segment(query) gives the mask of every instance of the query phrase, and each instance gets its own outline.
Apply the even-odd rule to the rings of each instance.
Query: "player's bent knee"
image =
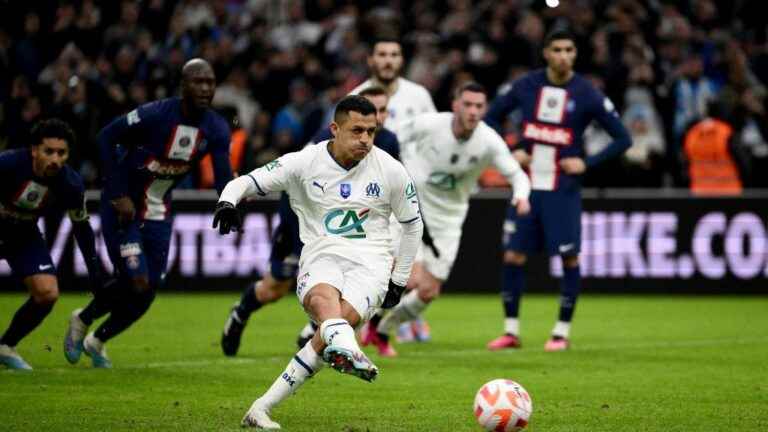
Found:
[[[144,275],[140,276],[136,276],[131,279],[132,289],[137,293],[143,293],[147,292],[152,291],[152,287],[147,276]]]
[[[37,274],[29,277],[25,279],[25,285],[27,285],[34,302],[38,304],[48,305],[57,302],[59,295],[59,290],[57,280],[55,276],[47,274]]]
[[[562,256],[562,262],[564,267],[571,268],[577,267],[579,264],[579,256],[577,255],[573,255],[571,256]]]
[[[322,321],[328,316],[339,316],[340,312],[340,293],[333,286],[326,284],[319,284],[312,287],[306,295],[303,302],[304,308],[312,315],[314,319]]]
[[[293,283],[292,279],[285,280],[279,281],[281,280],[269,279],[271,280],[266,280],[256,286],[256,296],[260,303],[265,304],[274,302],[285,296],[287,292],[291,290]]]
[[[418,296],[420,300],[426,303],[430,303],[438,297],[440,293],[440,289],[441,285],[440,283],[430,281],[419,286],[418,292]]]
[[[505,264],[513,265],[517,265],[519,266],[524,265],[527,261],[527,255],[517,252],[512,251],[508,251],[504,253],[503,260]]]

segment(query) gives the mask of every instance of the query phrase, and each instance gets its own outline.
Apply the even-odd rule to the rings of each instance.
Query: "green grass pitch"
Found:
[[[272,413],[287,431],[480,431],[471,411],[475,393],[482,384],[497,377],[518,380],[532,395],[534,410],[529,431],[768,431],[768,297],[583,296],[578,306],[570,352],[543,353],[543,345],[556,317],[556,296],[528,295],[522,305],[523,350],[492,353],[485,350],[485,344],[501,330],[501,307],[496,296],[445,295],[426,315],[433,328],[433,343],[399,345],[400,358],[383,360],[367,350],[382,372],[375,384],[367,383],[326,368]],[[71,367],[62,356],[62,338],[70,310],[87,301],[84,295],[65,294],[45,322],[17,347],[36,371],[23,373],[0,370],[0,431],[136,431],[181,431],[240,430],[239,421],[254,399],[269,387],[295,351],[294,339],[305,318],[293,296],[260,311],[250,320],[238,358],[223,358],[218,343],[225,316],[237,294],[161,294],[146,316],[136,325],[108,345],[114,370],[92,370],[88,357]],[[0,295],[0,325],[4,328],[23,299],[21,294]]]

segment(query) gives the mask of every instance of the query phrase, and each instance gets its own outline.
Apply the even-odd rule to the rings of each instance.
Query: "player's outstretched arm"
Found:
[[[507,180],[513,188],[513,196],[512,203],[517,208],[518,214],[527,214],[530,210],[530,206],[528,201],[531,189],[530,181],[517,159],[508,149],[500,136],[496,136],[493,142],[493,164]]]
[[[393,180],[390,194],[390,201],[393,212],[402,227],[400,245],[391,277],[389,289],[382,305],[383,309],[393,307],[398,303],[408,281],[418,248],[422,240],[423,224],[415,186],[402,165],[398,163],[397,168],[393,173]]]
[[[212,225],[215,230],[218,227],[220,234],[227,234],[232,231],[239,231],[242,224],[242,220],[239,210],[235,207],[242,199],[259,193],[259,191],[256,181],[253,177],[253,172],[232,180],[227,183],[220,195],[219,201],[217,202]],[[262,190],[260,194],[265,195]]]
[[[266,196],[268,192],[277,192],[286,190],[294,176],[292,172],[296,171],[300,172],[303,162],[307,157],[307,153],[299,152],[287,154],[260,167],[245,175],[239,177],[228,182],[221,193],[220,198],[217,204],[213,222],[213,229],[218,227],[221,234],[226,234],[232,230],[240,228],[240,216],[236,207],[242,199],[255,195]]]

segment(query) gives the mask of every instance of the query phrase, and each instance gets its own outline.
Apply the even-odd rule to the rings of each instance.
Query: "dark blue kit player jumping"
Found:
[[[225,120],[210,108],[216,85],[214,73],[210,65],[202,59],[192,59],[182,68],[181,98],[170,98],[143,105],[107,125],[98,135],[105,182],[100,209],[104,239],[115,270],[118,286],[111,301],[103,301],[97,297],[84,308],[73,311],[65,340],[65,356],[70,363],[77,363],[83,351],[92,358],[94,367],[112,367],[103,344],[129,327],[147,311],[164,279],[167,265],[172,227],[170,212],[171,190],[190,173],[204,155],[212,154],[216,187],[219,193],[232,177],[229,161],[230,130]],[[85,334],[93,321],[108,313],[109,317],[93,332]]]
[[[487,344],[490,350],[520,347],[518,312],[525,281],[523,269],[529,254],[543,251],[551,256],[560,255],[563,265],[559,318],[545,347],[546,352],[568,349],[570,326],[580,286],[579,256],[581,231],[581,175],[588,169],[622,153],[631,146],[631,140],[611,101],[592,86],[588,80],[573,71],[576,49],[574,36],[565,30],[554,30],[544,40],[543,55],[547,64],[546,68],[529,73],[517,80],[508,91],[497,97],[492,104],[486,117],[488,124],[499,125],[507,114],[519,108],[522,118],[520,129],[520,148],[514,152],[516,159],[529,172],[532,189],[530,198],[531,210],[528,215],[518,217],[513,206],[509,208],[504,228],[505,247],[502,294],[506,318],[505,334]],[[583,137],[584,130],[595,119],[614,140],[598,154],[585,157]]]
[[[68,124],[56,119],[38,122],[32,130],[31,148],[12,150],[0,153],[0,176],[3,180],[0,184],[0,259],[5,259],[11,268],[13,277],[21,280],[31,296],[16,312],[8,328],[0,339],[0,363],[12,369],[28,370],[32,369],[15,350],[15,346],[28,334],[37,327],[50,312],[59,296],[59,290],[55,267],[37,224],[39,217],[53,213],[67,212],[72,222],[76,240],[85,260],[91,281],[91,287],[96,297],[102,298],[102,288],[93,232],[85,208],[84,186],[80,175],[65,164],[76,139]]]

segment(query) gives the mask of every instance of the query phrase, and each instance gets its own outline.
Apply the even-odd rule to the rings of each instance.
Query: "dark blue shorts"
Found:
[[[297,216],[290,207],[287,193],[283,193],[279,202],[278,213],[280,217],[280,223],[274,232],[272,240],[272,248],[270,256],[270,270],[272,277],[279,281],[293,279],[297,276],[299,259],[303,245],[299,236],[299,224]]]
[[[56,269],[53,263],[46,242],[35,223],[4,223],[0,220],[0,259],[5,259],[8,263],[14,277],[22,279],[35,274],[56,274]]]
[[[109,203],[102,202],[100,213],[102,222],[102,231],[109,255],[119,277],[130,279],[137,277],[147,277],[150,285],[156,289],[160,287],[165,277],[172,229],[172,223],[164,221],[141,221],[137,220],[123,227],[118,226],[116,214]]]
[[[531,212],[524,216],[518,216],[515,207],[509,206],[503,232],[503,241],[505,250],[519,252],[528,254],[533,253],[545,252],[550,256],[554,255],[573,256],[580,252],[581,229],[581,196],[579,191],[562,192],[558,191],[532,191],[530,198]]]

